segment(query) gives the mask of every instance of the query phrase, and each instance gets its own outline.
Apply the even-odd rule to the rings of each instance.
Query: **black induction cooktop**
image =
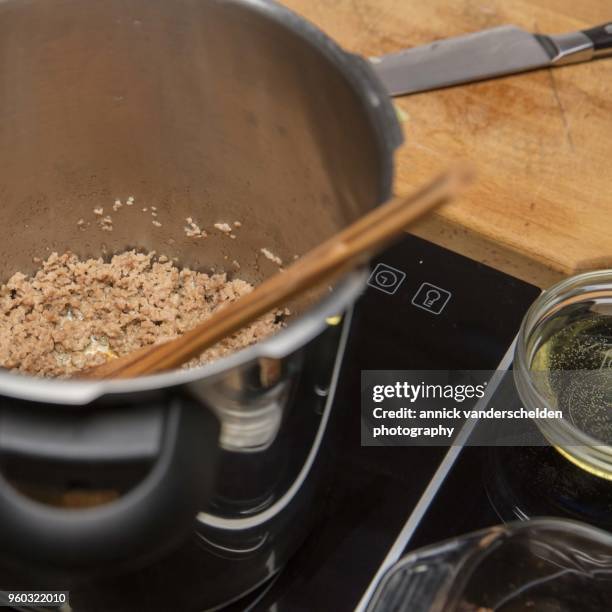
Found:
[[[488,267],[410,235],[375,261],[369,287],[356,309],[334,406],[333,429],[329,432],[332,451],[329,468],[332,475],[320,508],[318,525],[302,548],[268,590],[259,594],[257,603],[240,603],[237,608],[271,612],[322,611],[343,612],[363,608],[378,576],[406,551],[475,529],[502,522],[499,513],[489,499],[483,469],[491,449],[450,447],[360,447],[360,375],[362,370],[455,369],[493,370],[511,367],[511,347],[525,312],[541,290]]]

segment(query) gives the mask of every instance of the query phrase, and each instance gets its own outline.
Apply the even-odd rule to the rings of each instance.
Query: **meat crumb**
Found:
[[[281,258],[274,254],[269,250],[267,248],[263,248],[259,250],[266,258],[275,263],[279,266],[283,266],[283,262]]]
[[[203,230],[195,223],[191,217],[187,217],[186,220],[187,225],[183,228],[187,237],[202,238],[207,238],[207,233]]]
[[[225,223],[216,223],[215,222],[214,227],[220,231],[226,234],[230,234],[232,232],[232,228],[229,224]]]
[[[229,280],[225,274],[208,274],[178,267],[162,255],[156,260],[153,253],[143,254],[132,250],[116,255],[106,263],[102,258],[82,260],[72,253],[52,253],[31,277],[17,271],[0,289],[0,366],[13,371],[47,377],[69,377],[75,373],[137,350],[142,347],[171,339],[189,330],[225,306],[253,290],[252,285],[240,279]],[[285,326],[286,310],[276,310],[265,315],[249,326],[216,344],[184,366],[193,367],[209,363],[262,340]]]
[[[113,225],[112,218],[109,216],[105,216],[105,217],[98,221],[98,223],[102,231],[106,231],[110,232],[113,231]]]

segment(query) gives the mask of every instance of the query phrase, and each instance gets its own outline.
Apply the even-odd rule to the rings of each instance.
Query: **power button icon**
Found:
[[[390,295],[394,295],[402,284],[406,277],[405,273],[397,269],[382,263],[378,263],[370,276],[368,283],[369,286]]]

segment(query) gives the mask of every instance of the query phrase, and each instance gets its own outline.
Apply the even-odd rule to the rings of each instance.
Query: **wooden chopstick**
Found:
[[[86,378],[104,379],[115,378],[122,379],[162,372],[179,366],[200,354],[207,348],[268,312],[307,290],[331,279],[369,259],[372,255],[399,235],[408,225],[451,198],[471,179],[471,173],[463,166],[458,164],[413,194],[396,198],[373,210],[307,253],[284,271],[269,278],[248,294],[218,311],[208,319],[176,339],[144,348],[86,371],[80,375]]]

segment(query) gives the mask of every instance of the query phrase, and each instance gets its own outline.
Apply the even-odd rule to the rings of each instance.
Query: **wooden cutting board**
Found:
[[[418,227],[415,233],[544,287],[565,275],[596,268],[612,267],[612,59],[515,76],[395,99],[403,112],[406,143],[398,154],[396,192],[405,192],[452,158],[466,158],[475,161],[480,172],[478,185],[459,201],[452,204]],[[537,0],[453,0],[285,0],[285,4],[319,26],[347,49],[370,57],[448,37],[511,23],[541,33],[557,33],[579,29],[612,20],[611,0]]]

